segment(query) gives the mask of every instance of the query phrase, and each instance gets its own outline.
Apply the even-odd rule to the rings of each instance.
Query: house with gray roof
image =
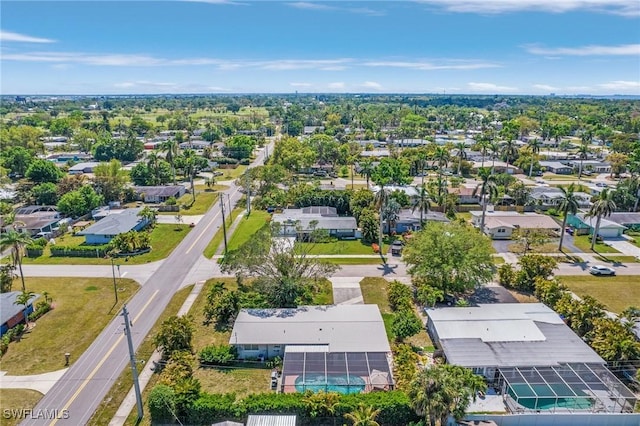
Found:
[[[113,238],[119,234],[131,231],[139,231],[145,228],[151,221],[138,215],[143,208],[132,208],[121,211],[121,213],[109,215],[98,221],[94,224],[76,234],[85,236],[85,244],[90,244],[92,245],[109,243]]]
[[[540,161],[540,166],[544,168],[548,171],[557,174],[562,174],[567,175],[573,173],[573,167],[569,165],[564,164],[558,161]]]
[[[25,321],[25,310],[27,316],[34,311],[34,303],[41,295],[35,294],[30,298],[26,307],[15,303],[18,297],[22,293],[18,291],[9,292],[0,294],[0,335],[2,335],[12,328]]]
[[[97,162],[81,162],[70,167],[68,171],[70,175],[93,173],[94,169],[101,163]]]
[[[186,193],[186,188],[181,185],[167,185],[165,186],[134,186],[133,189],[137,198],[147,203],[161,203],[172,197],[179,198]]]
[[[313,206],[300,209],[285,209],[280,213],[273,214],[271,222],[279,224],[279,235],[285,237],[296,237],[299,239],[304,239],[315,230],[324,230],[328,231],[329,235],[338,238],[358,238],[360,234],[357,228],[357,223],[354,217],[350,216],[338,216],[336,208],[324,206]]]
[[[597,222],[597,217],[589,216],[585,212],[580,212],[575,215],[570,214],[567,218],[567,225],[577,230],[577,233],[581,235],[594,233]],[[598,236],[602,238],[615,238],[620,237],[627,227],[612,220],[608,217],[606,218],[602,217],[600,221],[600,225],[598,229]]]

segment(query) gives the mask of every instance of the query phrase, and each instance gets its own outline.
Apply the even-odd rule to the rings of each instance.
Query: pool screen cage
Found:
[[[499,382],[505,402],[512,412],[571,412],[578,411],[618,413],[633,412],[636,401],[634,394],[615,376],[604,365],[577,363],[550,367],[504,368],[499,369]]]
[[[394,386],[388,354],[381,352],[353,352],[301,351],[287,345],[283,362],[282,381],[282,392],[287,393],[311,391],[316,392],[335,392],[345,394],[367,392],[378,390],[391,390]]]

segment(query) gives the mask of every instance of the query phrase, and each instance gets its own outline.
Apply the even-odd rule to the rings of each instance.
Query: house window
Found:
[[[246,344],[242,346],[245,351],[255,351],[259,350],[259,345],[255,344]]]
[[[280,345],[274,345],[273,347],[273,351],[276,352],[280,352],[280,347],[281,349]]]
[[[504,228],[498,228],[497,233],[505,233],[506,231],[506,229]]]

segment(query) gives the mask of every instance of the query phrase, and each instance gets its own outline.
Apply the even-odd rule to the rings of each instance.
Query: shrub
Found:
[[[105,257],[108,249],[108,245],[104,245],[86,246],[82,245],[76,246],[60,246],[56,245],[51,247],[51,256],[54,257]]]
[[[501,265],[498,269],[498,279],[500,284],[506,287],[513,287],[516,279],[516,272],[511,264],[506,263]]]
[[[223,365],[231,363],[237,356],[236,348],[230,345],[221,344],[219,345],[210,345],[203,348],[199,354],[199,359],[202,364]]]
[[[399,344],[393,349],[394,355],[393,359],[394,361],[394,377],[398,388],[407,388],[417,373],[417,365],[419,357],[417,353],[413,349],[411,345],[407,344]]]
[[[165,202],[166,205],[172,206],[177,204],[177,201],[175,197],[171,196]]]
[[[41,317],[52,309],[51,305],[48,302],[42,301],[36,305],[36,309],[28,316],[29,321],[35,321]]]
[[[159,384],[153,388],[149,394],[147,403],[152,422],[152,424],[160,424],[173,423],[174,418],[174,414],[176,410],[175,392],[170,386]]]
[[[390,306],[393,311],[397,311],[412,310],[412,292],[410,288],[402,283],[396,280],[395,280],[389,284],[388,289],[388,299]]]
[[[0,339],[0,357],[2,357],[8,350],[10,340],[6,334]]]
[[[396,313],[392,321],[391,329],[397,340],[401,341],[418,333],[419,333],[423,326],[422,322],[412,310],[404,310]]]
[[[211,424],[217,421],[241,417],[237,414],[236,403],[236,399],[235,394],[225,394],[223,395],[202,393],[198,399],[194,402],[188,411],[185,419],[187,424]],[[153,424],[156,424],[155,419],[152,415]]]
[[[551,208],[547,210],[547,213],[552,216],[559,216],[560,213],[559,213],[557,209],[553,208]]]
[[[239,164],[242,165],[249,165],[250,163],[250,159],[246,158],[241,160],[240,160]]]

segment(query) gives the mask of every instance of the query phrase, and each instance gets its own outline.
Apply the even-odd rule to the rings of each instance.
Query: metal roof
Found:
[[[296,415],[248,415],[247,426],[296,426]]]
[[[166,197],[174,196],[178,196],[183,189],[184,191],[184,187],[180,185],[173,186],[134,186],[133,188],[136,193],[143,194],[146,196],[168,196]]]
[[[145,219],[137,215],[143,208],[131,208],[123,211],[122,213],[118,214],[109,215],[95,223],[95,224],[77,233],[79,235],[116,235],[130,231],[140,222]]]
[[[312,213],[303,211],[303,209],[286,209],[281,213],[275,213],[272,218],[272,222],[290,226],[298,226],[303,230],[307,230],[311,229],[311,222],[317,222],[315,229],[349,229],[347,230],[357,229],[357,223],[354,217],[350,216],[327,216],[316,212]],[[327,207],[314,207],[319,212]]]
[[[0,294],[0,325],[5,323],[14,316],[21,312],[25,307],[22,305],[16,305],[15,302],[18,296],[23,293],[17,291],[5,293]],[[39,294],[35,294],[29,301],[28,305],[34,304],[32,303],[41,296]]]
[[[377,305],[331,305],[327,306],[302,306],[295,309],[242,309],[235,322],[229,344],[271,344],[294,345],[329,345],[329,352],[389,352],[390,349],[383,321]]]

